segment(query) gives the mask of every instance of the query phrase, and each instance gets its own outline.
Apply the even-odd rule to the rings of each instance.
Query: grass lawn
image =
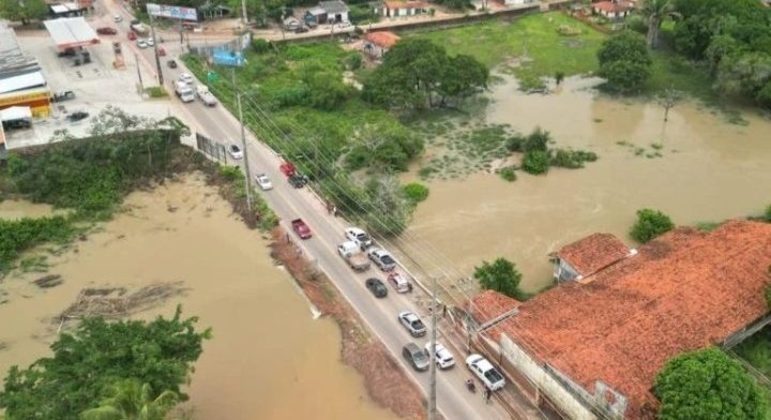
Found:
[[[413,35],[431,40],[445,47],[450,54],[464,54],[471,55],[490,67],[503,64],[511,67],[516,76],[527,83],[542,76],[553,77],[556,72],[560,71],[567,75],[585,74],[595,71],[598,65],[596,53],[606,36],[586,25],[558,12],[529,15],[511,22],[495,20],[453,29],[419,33]],[[573,36],[563,36],[557,31],[562,26],[567,26],[581,33]],[[526,62],[519,66],[514,65],[513,59],[523,57]]]
[[[495,20],[453,29],[416,33],[410,36],[426,38],[442,45],[452,54],[465,54],[473,56],[490,67],[500,66],[505,71],[512,71],[523,83],[525,87],[540,85],[539,77],[554,77],[556,72],[563,72],[566,76],[592,73],[598,69],[597,52],[607,35],[560,12],[529,15],[511,22]],[[667,88],[673,88],[707,102],[715,102],[720,98],[711,90],[712,82],[708,72],[670,51],[661,50],[652,52],[653,63],[651,76],[645,94],[654,95]],[[561,26],[568,26],[581,34],[572,36],[561,35],[558,31]],[[517,57],[526,57],[519,66]]]

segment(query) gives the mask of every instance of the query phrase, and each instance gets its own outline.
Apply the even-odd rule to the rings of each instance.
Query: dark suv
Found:
[[[429,367],[429,357],[426,352],[414,343],[410,342],[403,347],[403,356],[412,366],[416,371],[426,371]]]

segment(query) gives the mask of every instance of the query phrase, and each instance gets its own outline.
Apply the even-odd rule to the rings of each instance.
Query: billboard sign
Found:
[[[197,10],[194,8],[190,8],[158,4],[151,3],[147,3],[147,14],[154,16],[181,20],[198,21],[197,14]]]

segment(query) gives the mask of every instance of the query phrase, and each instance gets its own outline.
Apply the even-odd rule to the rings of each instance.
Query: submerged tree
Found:
[[[522,300],[527,299],[527,294],[519,289],[519,284],[521,280],[521,274],[513,263],[504,258],[498,258],[491,263],[484,261],[480,267],[475,267],[474,276],[479,282],[481,288],[493,290],[497,291],[507,296]]]
[[[4,389],[0,394],[0,408],[4,408],[7,416],[13,419],[42,419],[75,420],[83,411],[97,407],[104,391],[122,379],[133,379],[149,386],[151,401],[161,397],[161,391],[170,391],[186,401],[187,396],[181,392],[181,386],[186,383],[193,368],[193,364],[202,353],[202,341],[211,337],[210,330],[198,331],[196,327],[197,318],[182,319],[180,306],[173,317],[169,319],[159,317],[150,322],[134,320],[128,321],[109,322],[101,318],[85,318],[72,334],[64,333],[51,346],[53,356],[39,359],[25,370],[13,365],[6,378]]]
[[[680,101],[682,97],[682,93],[675,89],[671,88],[667,88],[659,95],[657,99],[660,104],[664,107],[665,111],[664,118],[664,122],[668,122],[668,114],[671,108],[672,108]]]
[[[169,391],[154,393],[149,384],[143,384],[132,378],[117,382],[111,386],[108,393],[109,397],[103,400],[99,407],[90,409],[81,413],[81,420],[164,420],[169,411],[178,403],[179,397],[175,392]]]
[[[668,216],[660,211],[651,209],[642,209],[637,211],[638,218],[630,232],[630,236],[639,242],[643,243],[647,242],[664,233],[669,231],[674,228],[674,224]]]

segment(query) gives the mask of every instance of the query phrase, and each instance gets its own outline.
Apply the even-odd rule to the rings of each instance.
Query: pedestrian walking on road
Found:
[[[485,386],[485,391],[484,395],[486,403],[489,404],[491,399],[492,393],[491,389],[489,387]]]

